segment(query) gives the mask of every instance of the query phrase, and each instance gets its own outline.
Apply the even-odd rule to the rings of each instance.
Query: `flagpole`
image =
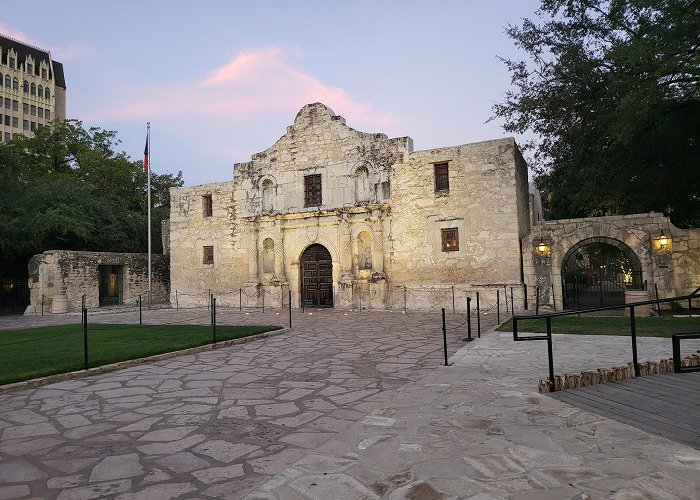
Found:
[[[149,164],[147,169],[148,187],[147,204],[148,202],[148,306],[151,307],[152,303],[152,268],[151,255],[152,251],[151,230],[151,172],[150,149],[150,122],[147,122],[147,140],[148,160]]]

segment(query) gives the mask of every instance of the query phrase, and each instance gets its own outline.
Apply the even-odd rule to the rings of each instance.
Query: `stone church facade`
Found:
[[[569,250],[587,240],[616,241],[643,253],[645,280],[660,284],[663,296],[689,292],[688,287],[700,285],[696,262],[700,256],[700,231],[675,229],[661,214],[640,215],[635,219],[540,222],[538,196],[528,192],[527,166],[513,138],[508,138],[414,152],[411,138],[355,131],[325,105],[317,103],[303,107],[282,137],[267,150],[253,155],[250,162],[234,164],[233,181],[171,189],[170,246],[170,302],[181,307],[206,307],[211,292],[220,305],[231,307],[277,307],[289,305],[290,291],[292,307],[333,307],[343,309],[430,309],[442,307],[464,311],[467,298],[480,291],[482,309],[489,310],[515,291],[517,310],[534,301],[533,289],[542,286],[541,304],[552,304],[561,289],[561,264]],[[678,242],[660,250],[657,243],[661,227]]]
[[[459,284],[458,301],[464,301],[466,288],[522,284],[520,242],[530,231],[526,165],[513,138],[414,152],[411,138],[359,132],[346,125],[345,120],[321,103],[304,106],[286,133],[270,148],[253,156],[251,161],[234,165],[234,181],[171,190],[170,244],[171,260],[171,303],[177,291],[180,306],[205,306],[209,289],[221,303],[232,305],[278,305],[292,295],[292,305],[323,306],[387,309],[430,307],[452,293],[452,285]]]

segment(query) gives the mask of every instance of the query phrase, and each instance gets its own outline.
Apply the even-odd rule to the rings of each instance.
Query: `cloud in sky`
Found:
[[[80,41],[76,41],[63,45],[53,46],[51,50],[52,58],[61,62],[66,61],[73,61],[89,55],[94,52],[93,48],[88,44]],[[45,50],[50,45],[32,37],[24,32],[6,24],[0,22],[0,33],[29,45]]]
[[[285,50],[277,47],[267,47],[238,54],[225,64],[194,82],[162,84],[143,87],[121,87],[119,97],[111,101],[110,105],[96,110],[84,118],[97,121],[108,120],[144,121],[158,119],[171,119],[180,117],[216,119],[241,119],[268,114],[295,114],[303,105],[314,102],[322,102],[338,113],[352,117],[352,122],[371,127],[384,127],[396,121],[392,115],[379,112],[369,103],[356,102],[341,88],[330,86],[294,66]]]

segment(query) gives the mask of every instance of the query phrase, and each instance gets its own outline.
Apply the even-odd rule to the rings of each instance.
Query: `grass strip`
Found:
[[[83,332],[82,324],[65,325],[15,330],[0,331],[0,385],[71,371],[84,369]],[[212,342],[212,327],[207,325],[123,325],[93,323],[88,326],[88,352],[89,368],[205,345]],[[236,339],[279,329],[275,326],[240,326],[216,325],[217,341]]]
[[[559,334],[607,335],[630,336],[630,317],[588,317],[564,316],[564,317],[551,317],[552,333]],[[670,337],[675,333],[700,332],[700,318],[675,318],[671,316],[664,316],[660,317],[635,317],[637,335],[645,337]],[[544,319],[518,320],[518,330],[523,332],[546,333],[546,323]],[[508,320],[496,330],[500,331],[512,331],[512,320]]]

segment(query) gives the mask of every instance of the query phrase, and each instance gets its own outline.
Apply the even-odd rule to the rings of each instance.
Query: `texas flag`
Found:
[[[149,139],[147,134],[144,152],[144,160],[143,164],[144,168],[144,171],[148,172],[149,168]]]

